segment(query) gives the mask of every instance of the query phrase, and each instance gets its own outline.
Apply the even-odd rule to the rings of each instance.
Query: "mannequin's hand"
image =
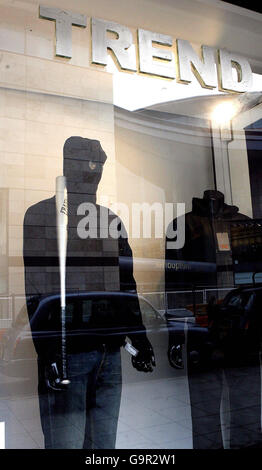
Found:
[[[45,380],[47,388],[48,388],[54,391],[62,391],[67,389],[68,384],[63,382],[61,371],[60,372],[61,367],[59,367],[59,362],[50,362],[45,368]]]
[[[143,347],[139,349],[139,343],[135,346],[138,350],[139,351],[137,355],[138,356],[132,356],[132,363],[133,367],[137,369],[138,371],[147,372],[153,372],[153,367],[155,367],[156,366],[153,348],[152,347],[149,341],[147,341],[146,347],[144,344]]]

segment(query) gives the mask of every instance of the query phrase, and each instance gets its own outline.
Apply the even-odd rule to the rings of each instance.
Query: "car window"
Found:
[[[12,325],[14,327],[22,328],[25,326],[29,324],[29,318],[31,318],[36,310],[39,303],[39,299],[37,298],[29,298],[28,300],[27,298],[27,303],[23,306],[17,316]]]
[[[51,330],[59,330],[61,327],[61,308],[59,299],[55,299],[50,301],[46,303],[37,311],[36,315],[33,319],[32,325],[33,329],[44,330],[50,331]],[[73,299],[67,302],[65,319],[67,328],[76,327],[77,323],[79,323],[78,316],[77,299]]]
[[[116,302],[114,298],[106,297],[96,297],[85,299],[80,299],[78,308],[79,308],[79,322],[80,327],[82,327],[107,326],[118,323],[119,313],[120,311],[118,303]]]
[[[27,308],[25,304],[20,311],[14,323],[14,326],[16,327],[23,328],[27,323],[28,325],[28,319]]]
[[[66,325],[73,325],[74,321],[76,320],[76,311],[77,311],[76,307],[76,303],[70,302],[66,304],[66,316],[65,314],[66,321]]]
[[[111,299],[101,298],[97,298],[99,299],[92,299],[92,306],[91,315],[95,322],[101,322],[106,321],[111,317],[115,315],[115,310],[112,302]]]
[[[154,322],[161,317],[153,307],[143,299],[138,300],[136,296],[133,298],[128,296],[114,299],[108,297],[78,298],[68,299],[66,306],[66,325],[67,329],[79,329],[96,324],[107,325],[119,324],[126,321],[133,323],[136,316],[140,320],[140,312],[147,323]],[[61,327],[61,308],[59,299],[53,299],[46,303],[39,309],[36,316],[33,320],[33,329],[38,330],[59,330]]]
[[[92,300],[90,299],[86,300],[83,300],[82,303],[82,321],[84,324],[88,324],[90,321],[92,313]]]

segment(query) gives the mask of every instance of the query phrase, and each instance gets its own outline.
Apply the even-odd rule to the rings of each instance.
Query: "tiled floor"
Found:
[[[215,384],[210,381],[208,376],[202,375],[198,377],[196,382],[199,392],[199,397],[190,406],[190,401],[188,379],[184,372],[173,370],[170,376],[159,378],[152,375],[147,377],[138,375],[139,381],[130,381],[124,372],[121,405],[118,426],[116,448],[137,449],[141,448],[152,449],[191,449],[193,445],[192,440],[192,409],[195,417],[199,418],[202,427],[199,431],[199,442],[205,442],[205,448],[214,448],[218,440],[218,431],[214,426],[214,414],[217,409],[217,394]],[[30,449],[43,448],[44,444],[40,421],[38,400],[35,387],[35,393],[29,394],[25,385],[26,393],[17,396],[13,394],[7,394],[9,379],[0,375],[0,422],[5,422],[5,448]],[[250,386],[246,389],[245,373],[240,382],[236,382],[239,388],[239,401],[235,400],[235,412],[232,421],[236,436],[240,435],[248,437],[251,441],[256,438],[257,432],[261,425],[260,407],[254,405],[257,401],[250,379],[251,373],[247,371],[246,376]],[[241,407],[241,399],[244,395],[249,400],[245,400],[246,408]],[[228,420],[228,412],[224,411],[223,417],[226,427]],[[10,379],[10,387],[14,389],[15,382]],[[241,372],[235,379],[240,381]],[[234,407],[232,402],[232,414],[234,411]]]
[[[186,377],[179,377],[171,379],[166,379],[123,385],[119,424],[124,423],[129,427],[128,432],[121,432],[121,428],[118,427],[117,441],[116,448],[158,448],[192,448],[192,434],[191,417],[189,401],[188,383]]]
[[[187,382],[186,378],[182,377],[150,380],[124,384],[122,390],[122,395],[118,427],[116,448],[192,448],[191,418]],[[5,422],[5,440],[6,448],[28,448],[32,449],[45,447],[41,428],[38,401],[37,395],[5,396],[0,397],[0,421]],[[1,376],[2,384],[7,385],[8,378]]]

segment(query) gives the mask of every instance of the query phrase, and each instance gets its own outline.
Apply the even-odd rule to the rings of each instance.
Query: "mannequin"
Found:
[[[236,349],[234,341],[234,325],[236,320],[229,309],[224,308],[225,323],[221,319],[222,315],[217,315],[217,325],[212,327],[212,319],[209,313],[209,327],[203,337],[203,342],[198,344],[198,352],[201,358],[196,366],[190,356],[194,342],[194,336],[188,331],[187,342],[187,368],[191,407],[193,439],[193,447],[198,449],[237,448],[259,443],[261,438],[261,433],[256,428],[252,433],[246,431],[246,413],[251,402],[256,414],[254,420],[260,421],[260,373],[259,354],[255,357],[255,362],[250,365],[248,352],[245,348],[245,343],[240,341]],[[196,287],[201,291],[206,289],[207,299],[212,295],[214,304],[219,299],[223,299],[227,293],[234,288],[233,268],[232,261],[231,224],[237,221],[245,221],[248,217],[240,213],[236,206],[226,204],[222,193],[215,190],[206,190],[201,198],[192,198],[192,211],[185,215],[185,243],[183,248],[179,250],[166,249],[166,260],[180,260],[187,261],[188,267],[199,264],[197,269],[175,271],[170,269],[166,271],[166,290],[176,291],[175,301],[179,290],[184,291],[181,295],[185,307],[192,302],[188,294]],[[223,343],[226,334],[229,334],[229,343],[234,354],[226,353]],[[216,334],[217,341],[212,343],[212,329],[216,332],[222,332],[220,337]],[[177,221],[173,219],[171,227],[176,230]],[[208,343],[212,347],[209,353],[205,348]],[[212,312],[210,304],[207,312]],[[226,412],[221,416],[221,409]],[[171,233],[169,228],[167,233]]]
[[[61,364],[61,358],[59,313],[55,303],[48,307],[48,313],[41,328],[49,334],[48,347],[39,340],[38,325],[31,324],[35,348],[38,355],[39,399],[41,422],[45,440],[45,447],[50,449],[59,448],[114,448],[115,444],[122,385],[120,347],[124,345],[126,338],[122,335],[112,334],[114,327],[123,325],[130,326],[130,338],[138,353],[131,363],[139,371],[150,372],[154,363],[152,349],[143,326],[133,273],[132,252],[126,237],[112,238],[92,238],[82,239],[78,236],[77,227],[82,216],[77,215],[79,205],[86,202],[92,202],[96,213],[93,223],[98,227],[101,211],[107,211],[107,221],[115,220],[118,226],[123,223],[116,215],[96,203],[97,188],[102,175],[103,167],[107,157],[99,141],[88,139],[77,136],[67,138],[63,148],[63,172],[67,179],[68,199],[68,230],[66,292],[71,293],[99,291],[104,294],[104,299],[92,301],[93,305],[70,301],[70,295],[67,304],[69,313],[68,330],[76,334],[67,335],[67,365],[70,384],[66,390],[58,391],[50,387],[50,371],[52,364]],[[57,246],[55,196],[29,207],[24,218],[24,246],[25,288],[29,318],[35,313],[30,310],[30,295],[44,296],[58,293],[60,283]],[[134,293],[136,311],[128,316],[128,307],[119,309],[116,305],[108,303],[106,294],[111,291],[118,292],[130,290]],[[119,256],[129,257],[131,269],[124,271],[119,262]],[[89,328],[94,332],[102,326],[106,333],[87,335]],[[134,326],[142,332],[139,336],[132,333]],[[101,416],[103,420],[103,436],[101,437]],[[83,335],[79,333],[83,327]]]
[[[206,190],[203,194],[203,198],[192,198],[192,211],[185,215],[185,243],[183,248],[179,250],[166,249],[166,260],[175,260],[192,262],[209,263],[206,270],[204,265],[199,265],[199,268],[191,269],[190,264],[185,272],[180,272],[166,271],[166,289],[171,290],[175,289],[179,286],[185,288],[192,288],[192,286],[213,287],[233,287],[232,258],[232,254],[230,240],[230,221],[242,220],[248,217],[240,213],[238,207],[231,205],[227,205],[224,200],[224,195],[220,191],[214,190]],[[177,222],[175,218],[171,223],[174,232],[176,229]]]

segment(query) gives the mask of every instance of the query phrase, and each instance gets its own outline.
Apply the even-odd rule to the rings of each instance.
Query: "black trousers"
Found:
[[[229,366],[207,367],[201,370],[196,370],[189,366],[188,375],[191,405],[193,438],[193,448],[202,449],[261,447],[261,379],[259,353],[251,364]]]

